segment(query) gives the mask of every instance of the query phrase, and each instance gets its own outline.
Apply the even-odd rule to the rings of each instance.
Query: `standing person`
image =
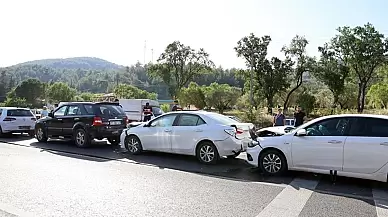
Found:
[[[43,106],[43,110],[41,112],[41,118],[47,117],[49,113],[47,109],[47,106]]]
[[[282,114],[282,109],[280,108],[278,108],[278,112],[274,117],[273,122],[273,126],[284,126],[286,121],[284,120],[286,119],[283,113]]]
[[[148,102],[147,102],[143,109],[144,121],[145,122],[149,122],[147,121],[151,120],[152,114],[152,108],[149,104]]]
[[[294,114],[295,122],[295,127],[297,127],[303,124],[304,120],[304,119],[306,116],[305,112],[303,112],[301,106],[299,106],[298,105],[297,110]]]
[[[174,101],[174,106],[172,107],[172,111],[182,111],[182,109],[179,105],[177,100]]]

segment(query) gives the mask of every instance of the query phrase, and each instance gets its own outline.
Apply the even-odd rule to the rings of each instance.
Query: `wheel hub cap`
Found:
[[[266,171],[270,173],[274,173],[278,172],[281,168],[282,164],[280,157],[277,155],[272,153],[267,155],[266,155],[263,160],[263,166]]]
[[[139,142],[136,139],[132,138],[130,139],[129,140],[127,146],[128,148],[128,152],[129,150],[132,154],[133,153],[138,151],[138,146]]]
[[[85,141],[85,137],[84,133],[80,132],[78,132],[76,138],[77,144],[82,145],[83,145]]]
[[[37,135],[38,139],[42,139],[43,137],[43,131],[40,127],[37,132]]]

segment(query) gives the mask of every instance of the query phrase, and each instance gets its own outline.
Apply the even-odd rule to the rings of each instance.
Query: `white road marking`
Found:
[[[296,178],[284,189],[261,211],[257,217],[285,217],[283,216],[292,217],[298,217],[300,213],[316,187],[320,180],[308,180]]]
[[[377,189],[373,188],[372,191],[375,204],[376,207],[377,217],[388,217],[388,192],[381,189]]]
[[[10,205],[3,203],[0,202],[0,210],[4,211],[13,215],[19,216],[22,217],[31,217],[36,215],[34,215],[26,212]]]

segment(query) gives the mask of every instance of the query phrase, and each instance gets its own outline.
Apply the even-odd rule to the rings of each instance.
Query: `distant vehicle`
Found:
[[[30,111],[32,111],[36,118],[36,119],[40,119],[41,117],[41,109],[33,109]]]
[[[151,119],[157,117],[163,113],[162,109],[160,107],[159,102],[155,100],[143,99],[119,99],[119,102],[128,118],[128,122],[141,122],[144,120],[143,109],[147,102],[149,103],[149,104],[152,108],[152,112],[153,114]]]
[[[101,140],[105,138],[113,145],[119,144],[119,138],[122,130],[126,128],[127,118],[124,112],[118,103],[106,102],[97,103],[89,102],[70,102],[66,103],[61,103],[57,109],[49,113],[49,117],[38,120],[35,127],[35,134],[39,142],[45,142],[50,138],[55,138],[72,139],[78,147],[88,147],[93,139],[97,139]]]
[[[285,119],[285,123],[286,121],[285,126],[295,126],[295,119]]]
[[[35,135],[34,131],[36,119],[35,115],[34,115],[30,109],[26,108],[4,107],[0,107],[0,136],[11,133],[27,133],[32,137]]]
[[[269,137],[258,137],[248,145],[247,152],[247,162],[260,168],[265,173],[269,175],[279,175],[288,170],[297,170],[325,174],[335,174],[342,176],[374,180],[387,182],[388,168],[388,116],[382,115],[356,114],[345,114],[343,115],[332,115],[319,118],[312,120],[281,136]]]
[[[217,113],[202,111],[177,111],[163,114],[148,122],[139,124],[123,131],[120,139],[121,147],[127,149],[130,154],[138,154],[143,151],[157,151],[196,156],[200,162],[207,164],[215,164],[223,155],[233,159],[246,149],[242,142],[249,139],[250,135],[248,130],[254,126],[250,123],[241,123]]]

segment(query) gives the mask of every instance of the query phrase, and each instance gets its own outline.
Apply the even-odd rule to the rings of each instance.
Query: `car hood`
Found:
[[[145,123],[148,123],[146,122],[132,122],[128,124],[128,127],[131,128],[131,127],[144,126]]]
[[[280,126],[276,127],[271,127],[263,128],[257,131],[258,133],[264,131],[268,131],[278,134],[282,135],[286,134],[286,131],[284,131],[288,128],[293,128],[295,127],[287,126]]]

